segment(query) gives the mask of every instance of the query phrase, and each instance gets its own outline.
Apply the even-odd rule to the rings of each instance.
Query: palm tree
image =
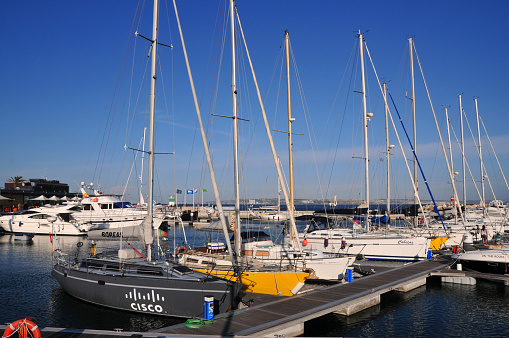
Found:
[[[9,179],[10,181],[15,183],[16,184],[20,182],[21,182],[25,181],[22,176],[14,176],[16,177],[12,177]]]

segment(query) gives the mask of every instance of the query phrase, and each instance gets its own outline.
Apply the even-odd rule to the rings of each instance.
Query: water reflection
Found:
[[[381,336],[431,337],[484,336],[505,336],[509,326],[509,310],[506,305],[509,300],[509,289],[503,285],[485,281],[478,281],[477,285],[462,285],[442,283],[437,279],[428,281],[427,285],[406,293],[391,292],[382,296],[379,309],[375,310],[368,309],[350,317],[335,315],[324,316],[306,324],[305,331],[305,336]]]
[[[0,236],[0,268],[3,273],[0,291],[0,298],[2,302],[0,309],[0,323],[10,323],[26,316],[35,318],[39,326],[45,326],[84,329],[97,329],[112,330],[117,328],[127,331],[140,331],[153,330],[184,321],[179,319],[142,315],[106,308],[88,303],[72,297],[65,293],[50,274],[53,265],[52,258],[52,244],[48,236],[41,235],[33,237],[32,244],[13,240],[13,235],[7,234]],[[89,251],[88,240],[82,237],[63,237],[59,237],[61,249],[74,255],[78,249],[77,242],[83,242],[79,256],[87,255]],[[111,248],[118,247],[119,243],[111,242],[104,242],[102,246]]]

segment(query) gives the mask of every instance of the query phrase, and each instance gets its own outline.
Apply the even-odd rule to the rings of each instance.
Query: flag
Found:
[[[159,228],[159,232],[160,236],[168,237],[168,233],[167,232],[160,229]]]
[[[203,189],[203,192],[207,192],[207,190],[205,189]]]
[[[186,192],[186,194],[193,194],[193,190],[191,189],[187,189]]]
[[[178,189],[176,191],[177,194],[182,194],[182,190]]]
[[[195,194],[198,193],[198,189],[194,189],[194,192]]]

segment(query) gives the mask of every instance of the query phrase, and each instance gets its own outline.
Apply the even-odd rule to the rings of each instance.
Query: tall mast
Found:
[[[482,196],[481,205],[483,212],[483,216],[485,216],[485,198],[484,177],[484,169],[482,157],[481,138],[480,132],[479,115],[478,108],[477,99],[474,99],[475,105],[477,123],[478,143],[478,152],[480,160],[481,185],[481,192]]]
[[[293,144],[292,137],[292,124],[294,120],[291,114],[291,102],[290,79],[290,72],[289,49],[289,35],[288,31],[285,31],[285,38],[286,60],[287,89],[287,100],[288,122],[288,133],[289,155],[289,180],[290,204],[287,208],[293,210],[294,208],[294,195],[293,172],[293,152],[292,148]],[[279,195],[279,188],[278,190],[278,197]]]
[[[463,204],[466,209],[467,202],[466,199],[466,175],[465,164],[466,160],[465,157],[464,142],[464,138],[463,117],[463,110],[461,98],[461,95],[458,95],[459,100],[460,114],[460,119],[461,139],[461,143],[462,161],[463,183]]]
[[[387,92],[387,86],[384,81],[383,86],[384,103],[385,111],[385,118],[386,140],[386,152],[387,174],[387,196],[386,207],[387,211],[386,212],[388,225],[390,222],[390,152],[391,146],[389,143],[389,126],[388,115]]]
[[[235,18],[234,11],[235,5],[234,0],[230,0],[229,4],[231,35],[231,54],[232,88],[233,134],[233,145],[234,167],[234,184],[235,206],[234,208],[235,212],[235,224],[236,228],[235,233],[235,252],[238,257],[240,254],[240,247],[241,243],[240,230],[240,194],[239,171],[239,161],[238,138],[238,127],[237,104],[236,73],[236,60],[235,37]]]
[[[413,38],[408,38],[409,43],[410,65],[411,78],[411,82],[412,98],[411,97],[412,105],[413,131],[413,143],[415,154],[417,150],[416,143],[416,121],[415,98],[415,85],[414,76],[413,53]],[[414,157],[414,182],[415,188],[414,201],[414,205],[417,205],[418,201],[417,195],[418,193],[418,186],[417,165],[417,161]],[[414,226],[417,226],[417,214],[414,217]]]
[[[359,31],[358,35],[359,41],[360,57],[361,69],[362,91],[363,115],[364,141],[364,150],[365,172],[365,195],[367,207],[365,226],[366,231],[370,231],[370,225],[369,216],[370,212],[369,179],[369,162],[368,145],[367,114],[366,91],[365,80],[364,63],[363,40],[363,35]]]
[[[173,3],[180,35],[187,70],[197,117],[206,158],[212,184],[212,188],[219,213],[219,218],[222,225],[223,231],[225,238],[228,238],[228,228],[224,214],[221,200],[219,194],[219,190],[213,166],[208,143],[199,106],[195,88],[190,66],[181,25],[180,22],[176,5],[176,1],[174,0]],[[235,269],[237,266],[237,257],[231,247],[231,243],[227,239],[226,243],[227,249]]]
[[[452,184],[453,188],[455,184],[455,174],[453,168],[453,163],[452,146],[451,142],[450,125],[450,121],[448,115],[448,109],[444,107],[446,118],[446,122],[448,138],[449,149],[450,161],[450,165],[452,174],[451,176],[453,180]],[[453,198],[454,205],[453,209],[455,213],[455,223],[457,223],[457,212],[456,208],[458,201],[457,202],[455,198]],[[453,196],[455,196],[454,193],[454,188],[453,191]]]
[[[148,218],[150,221],[150,228],[152,232],[153,206],[153,192],[154,168],[155,134],[155,100],[156,78],[157,55],[158,37],[158,20],[159,0],[154,0],[153,19],[153,27],[151,51],[152,55],[151,66],[151,81],[150,104],[150,114],[149,137],[149,156],[148,179],[148,201],[147,205],[148,213]],[[147,245],[147,259],[151,261],[151,246]]]
[[[144,129],[143,135],[142,154],[141,168],[140,177],[140,182],[139,201],[140,205],[144,205],[145,203],[143,195],[142,186],[143,188],[143,170],[144,166],[145,148],[146,130],[146,126]]]

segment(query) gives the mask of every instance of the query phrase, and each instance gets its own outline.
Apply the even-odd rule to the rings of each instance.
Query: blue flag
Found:
[[[188,194],[193,194],[193,190],[191,189],[187,189],[186,192]]]

